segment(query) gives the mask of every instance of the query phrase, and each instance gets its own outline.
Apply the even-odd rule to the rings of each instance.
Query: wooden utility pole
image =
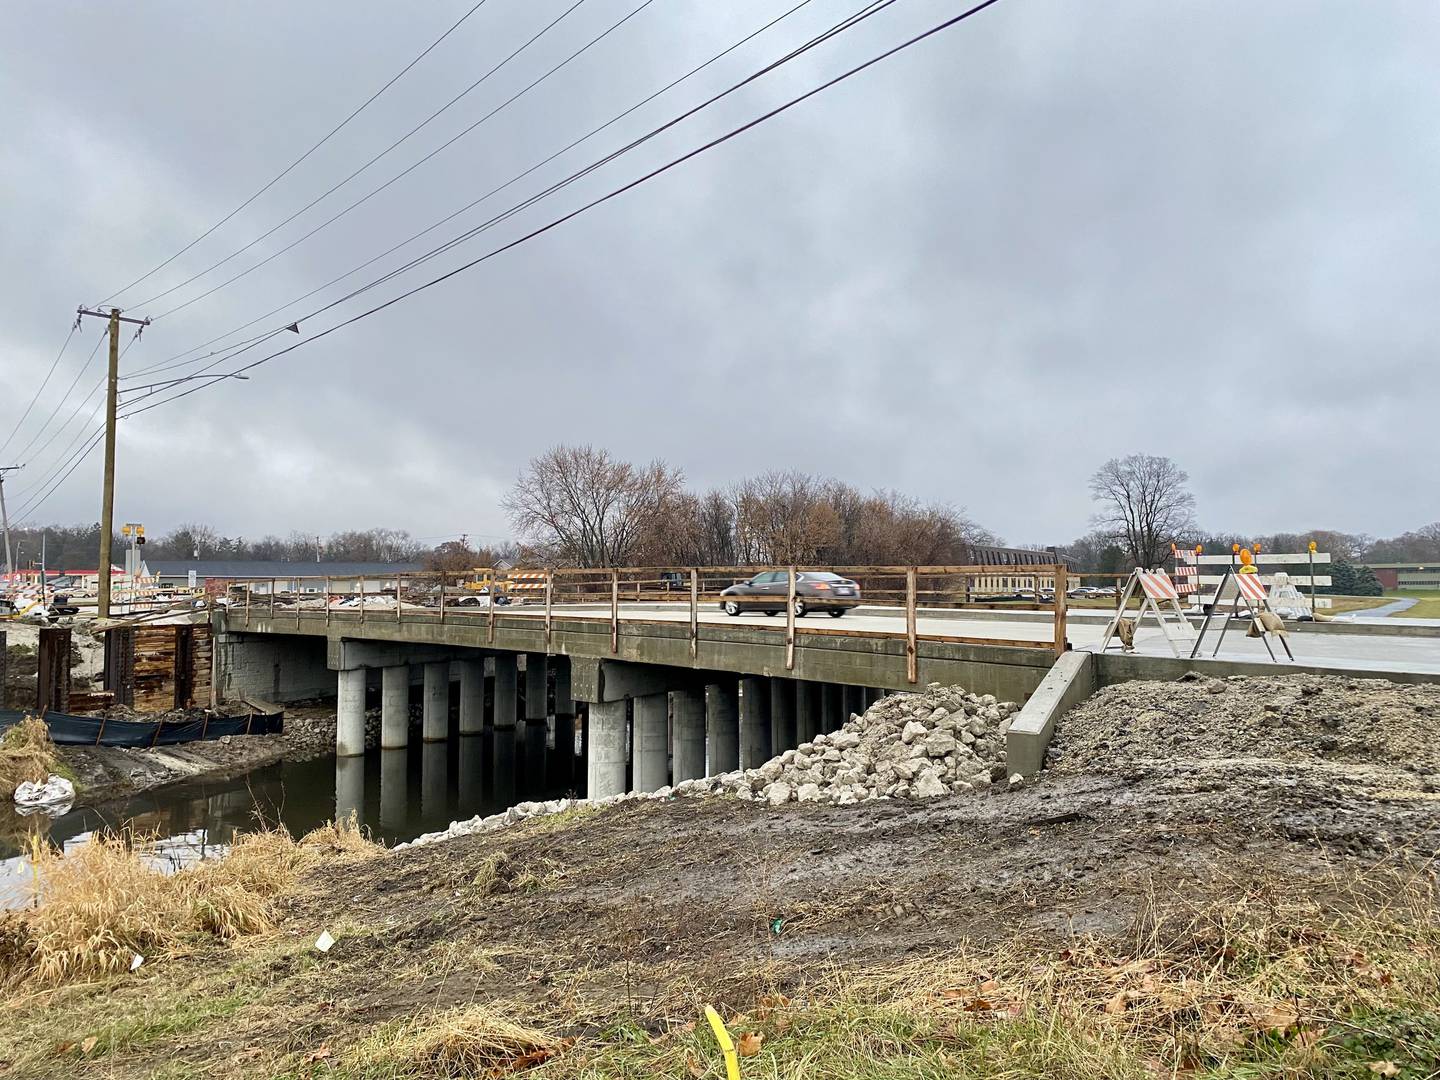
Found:
[[[14,568],[12,554],[9,524],[4,495],[4,482],[6,473],[17,470],[23,466],[16,465],[0,467],[0,523],[3,527],[7,581],[13,584]]]
[[[98,577],[97,619],[109,618],[111,597],[111,569],[115,467],[116,421],[118,387],[119,331],[121,322],[134,324],[143,328],[151,320],[122,317],[120,308],[111,308],[108,314],[82,308],[77,313],[81,315],[108,319],[109,353],[106,412],[105,450]]]

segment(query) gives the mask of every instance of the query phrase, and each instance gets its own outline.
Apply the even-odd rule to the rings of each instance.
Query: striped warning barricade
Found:
[[[1238,573],[1234,575],[1241,595],[1251,601],[1264,602],[1267,598],[1267,593],[1265,587],[1258,574],[1250,574]]]
[[[1162,570],[1136,570],[1139,581],[1146,596],[1153,600],[1161,601],[1166,600],[1172,601],[1178,599],[1178,595],[1175,585],[1167,574]]]

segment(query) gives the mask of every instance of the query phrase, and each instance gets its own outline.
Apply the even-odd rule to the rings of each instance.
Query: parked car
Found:
[[[809,612],[823,610],[838,618],[861,601],[858,583],[831,572],[804,571],[796,574],[796,594],[794,612],[797,617],[802,617]],[[788,571],[766,571],[747,581],[735,584],[722,591],[721,607],[728,615],[737,616],[745,612],[762,612],[770,616],[785,611],[789,593]]]

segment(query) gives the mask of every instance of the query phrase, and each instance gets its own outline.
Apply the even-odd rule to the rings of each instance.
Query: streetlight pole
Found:
[[[0,523],[3,527],[6,567],[7,584],[13,584],[14,566],[11,547],[11,539],[4,495],[4,482],[6,473],[20,469],[21,465],[0,467]]]

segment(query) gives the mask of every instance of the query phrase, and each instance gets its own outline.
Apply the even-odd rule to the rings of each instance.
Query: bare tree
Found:
[[[533,550],[546,553],[555,561],[585,567],[625,566],[642,550],[649,529],[669,511],[682,492],[682,474],[659,460],[642,468],[614,459],[603,448],[560,446],[531,461],[503,503],[517,532]]]
[[[1095,525],[1119,544],[1137,567],[1153,568],[1161,565],[1173,542],[1184,540],[1194,529],[1193,509],[1196,501],[1187,488],[1188,475],[1169,458],[1132,453],[1124,458],[1109,460],[1091,477],[1090,486],[1093,498],[1102,505],[1093,520]]]

